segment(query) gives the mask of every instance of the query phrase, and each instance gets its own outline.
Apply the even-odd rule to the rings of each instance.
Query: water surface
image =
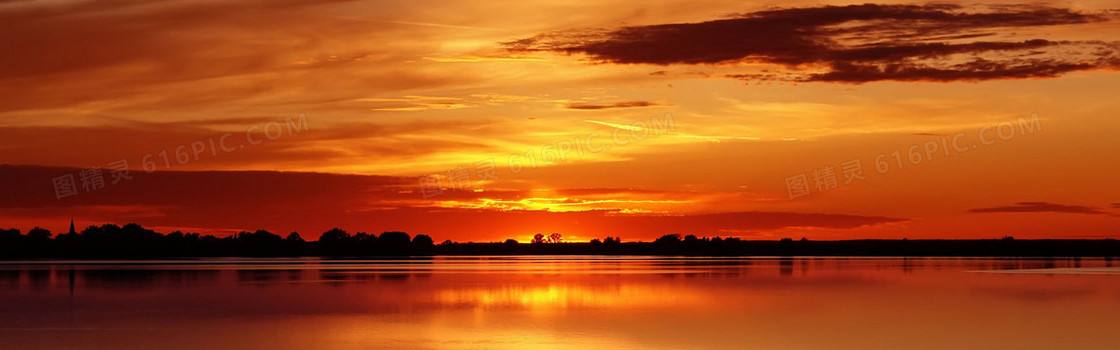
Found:
[[[439,257],[402,260],[231,259],[171,261],[54,261],[0,262],[0,336],[4,349],[420,349],[822,349],[935,349],[1114,348],[1120,341],[1120,269],[1106,259],[827,258],[482,257]]]

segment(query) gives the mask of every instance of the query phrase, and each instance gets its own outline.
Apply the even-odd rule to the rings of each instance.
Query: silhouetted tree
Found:
[[[305,241],[300,235],[298,232],[291,232],[284,240],[290,243],[304,243]]]
[[[546,239],[545,235],[541,234],[542,233],[536,233],[531,241],[532,242],[530,243],[537,244],[545,243]]]
[[[334,228],[321,234],[318,242],[321,252],[326,255],[332,255],[336,256],[352,254],[352,249],[347,249],[348,243],[351,243],[352,239],[351,235],[345,231],[339,228]]]
[[[553,233],[548,236],[548,242],[551,243],[560,243],[562,240],[562,234],[558,233]]]
[[[26,237],[29,242],[45,242],[50,240],[52,235],[50,231],[39,227],[35,227],[26,233]]]
[[[284,250],[287,256],[300,256],[306,254],[305,250],[307,245],[305,240],[301,236],[298,232],[292,231],[284,240]]]
[[[354,233],[353,241],[354,241],[352,249],[353,251],[352,255],[365,256],[379,254],[378,250],[379,246],[378,241],[378,237],[375,235],[363,232]]]
[[[608,237],[604,238],[602,251],[606,253],[617,253],[620,248],[620,238],[616,237]]]
[[[518,241],[511,238],[504,241],[503,246],[503,253],[510,254],[515,254],[519,251],[520,245]]]
[[[682,239],[680,234],[667,234],[660,237],[653,242],[653,246],[656,251],[661,254],[680,254],[680,247]]]
[[[417,234],[412,240],[412,255],[432,255],[434,251],[434,243],[431,237],[427,235],[421,234]]]
[[[12,256],[18,254],[20,249],[23,245],[22,243],[23,237],[18,229],[13,228],[11,229],[0,229],[0,257]]]
[[[680,234],[667,234],[660,237],[653,242],[656,244],[675,244],[680,243],[682,239]]]
[[[11,228],[13,229],[0,229],[0,244],[12,242],[17,241],[21,239],[21,233],[19,229]]]
[[[235,248],[239,255],[248,256],[274,256],[282,254],[285,246],[284,241],[280,236],[265,230],[258,230],[254,232],[241,232],[235,235]]]
[[[322,234],[319,239],[320,242],[342,242],[349,239],[351,237],[349,233],[339,228],[334,228],[327,231]]]
[[[49,252],[49,246],[51,242],[51,234],[49,230],[36,227],[29,231],[28,231],[24,240],[24,245],[27,252],[36,255],[47,255]]]
[[[408,255],[411,243],[411,239],[407,233],[398,231],[391,231],[389,232],[383,232],[378,238],[378,243],[382,253],[388,255]]]

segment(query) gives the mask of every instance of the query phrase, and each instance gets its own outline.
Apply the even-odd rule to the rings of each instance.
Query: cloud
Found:
[[[235,52],[216,53],[198,49],[210,41],[202,39],[191,40],[180,38],[193,36],[173,35],[187,28],[197,30],[221,28],[234,21],[244,26],[263,27],[279,19],[298,19],[299,13],[312,7],[344,2],[349,0],[279,1],[264,1],[256,0],[234,3],[218,3],[192,4],[185,2],[153,4],[145,1],[124,0],[120,1],[83,1],[48,3],[35,3],[0,8],[0,29],[23,34],[10,36],[4,44],[5,49],[18,49],[19,54],[5,55],[0,59],[0,76],[8,78],[75,71],[126,63],[136,63],[151,60],[169,65],[162,71],[173,75],[178,70],[206,65],[211,73],[229,68],[236,70],[259,67],[268,61],[260,53],[254,53],[250,45]],[[203,53],[229,59],[229,62],[194,62]],[[247,17],[238,15],[246,11],[257,12],[261,17]],[[40,57],[53,57],[47,61]],[[229,65],[215,67],[219,63]],[[173,37],[179,40],[167,40]]]
[[[0,112],[61,108],[99,101],[102,108],[177,111],[217,104],[233,104],[242,99],[264,99],[270,102],[331,102],[383,92],[444,85],[464,81],[466,74],[453,76],[393,64],[422,51],[415,43],[432,43],[438,33],[414,33],[387,21],[394,16],[408,16],[411,10],[406,4],[382,3],[378,12],[363,15],[364,21],[338,17],[339,8],[357,11],[369,5],[347,0],[276,1],[256,0],[229,2],[175,0],[154,2],[133,0],[85,1],[27,1],[0,6],[0,49],[11,54],[0,55]],[[376,50],[354,42],[376,42]]]
[[[624,102],[620,102],[609,104],[581,104],[575,103],[566,105],[565,108],[579,110],[601,110],[605,109],[628,108],[658,106],[659,104],[647,101],[628,101]]]
[[[972,209],[968,212],[977,213],[1021,213],[1040,212],[1063,213],[1090,214],[1107,214],[1095,208],[1083,206],[1054,204],[1046,202],[1020,202],[1010,206],[1004,206]]]
[[[725,75],[734,79],[856,83],[879,81],[967,81],[1053,77],[1069,72],[1120,67],[1120,46],[1115,42],[1036,39],[1010,40],[1019,32],[1033,27],[1088,24],[1107,20],[1104,16],[1084,13],[1069,9],[1034,5],[1013,5],[972,8],[947,4],[913,5],[863,4],[859,5],[769,10],[736,15],[731,18],[695,23],[680,23],[625,27],[607,31],[572,31],[541,34],[530,38],[504,43],[507,50],[514,52],[543,51],[586,55],[596,61],[617,64],[716,64],[729,65],[770,64],[785,67],[786,71],[768,71]]]
[[[129,175],[133,178],[90,191],[81,188],[75,196],[56,198],[52,178],[79,172],[76,168],[0,165],[0,216],[5,225],[43,226],[58,231],[72,215],[81,223],[134,222],[153,227],[210,229],[215,231],[267,229],[277,232],[296,230],[312,235],[336,226],[355,231],[403,230],[459,240],[483,240],[528,236],[535,232],[558,232],[580,236],[621,236],[648,239],[664,233],[683,232],[712,235],[722,232],[761,231],[792,227],[849,228],[903,221],[897,218],[820,213],[766,212],[737,212],[671,215],[651,214],[627,214],[619,210],[590,210],[559,212],[547,210],[504,210],[488,208],[441,207],[433,204],[439,201],[478,201],[486,196],[509,198],[529,198],[533,191],[450,191],[447,196],[425,199],[420,195],[418,178],[272,171],[159,171],[148,173],[134,168]],[[557,190],[553,202],[594,204],[595,199],[657,200],[682,194],[625,189],[588,189]]]
[[[587,122],[595,124],[602,125],[614,128],[626,130],[634,132],[645,132],[644,128],[639,126],[619,124],[593,120],[584,120]]]
[[[132,166],[139,167],[143,159],[160,161],[161,152],[165,152],[174,170],[225,169],[306,169],[324,164],[385,163],[403,163],[429,156],[459,151],[491,151],[494,147],[481,137],[503,133],[483,120],[411,121],[381,124],[367,123],[330,123],[324,118],[308,116],[308,130],[284,132],[274,140],[265,139],[264,130],[273,122],[286,127],[287,117],[257,117],[161,122],[126,121],[86,127],[18,127],[0,126],[0,140],[21,140],[0,147],[0,159],[7,163],[65,166],[99,166],[104,168],[108,163],[124,159]],[[201,143],[205,151],[185,162],[177,162],[173,157],[180,147],[190,154],[190,146]],[[449,138],[448,128],[470,129],[476,138]]]
[[[369,109],[379,111],[418,111],[431,110],[473,108],[480,105],[464,98],[436,96],[405,96],[400,98],[373,98],[359,99],[359,101],[379,103],[384,105],[376,105]]]

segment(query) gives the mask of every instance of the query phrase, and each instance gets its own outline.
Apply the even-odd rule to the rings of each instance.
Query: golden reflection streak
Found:
[[[438,292],[435,296],[436,302],[444,306],[470,306],[483,309],[494,308],[512,308],[525,309],[540,313],[551,313],[571,308],[625,308],[648,307],[662,305],[701,305],[706,300],[699,294],[678,288],[670,289],[646,285],[628,284],[613,286],[591,287],[573,284],[551,284],[543,286],[506,286],[498,288],[485,288],[451,289]]]

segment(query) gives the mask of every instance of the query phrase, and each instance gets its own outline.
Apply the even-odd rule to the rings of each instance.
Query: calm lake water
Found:
[[[235,259],[122,262],[0,262],[0,349],[693,349],[921,349],[1056,349],[1115,349],[1120,342],[1120,263],[1096,259],[818,258],[479,257],[442,257],[406,260]]]

